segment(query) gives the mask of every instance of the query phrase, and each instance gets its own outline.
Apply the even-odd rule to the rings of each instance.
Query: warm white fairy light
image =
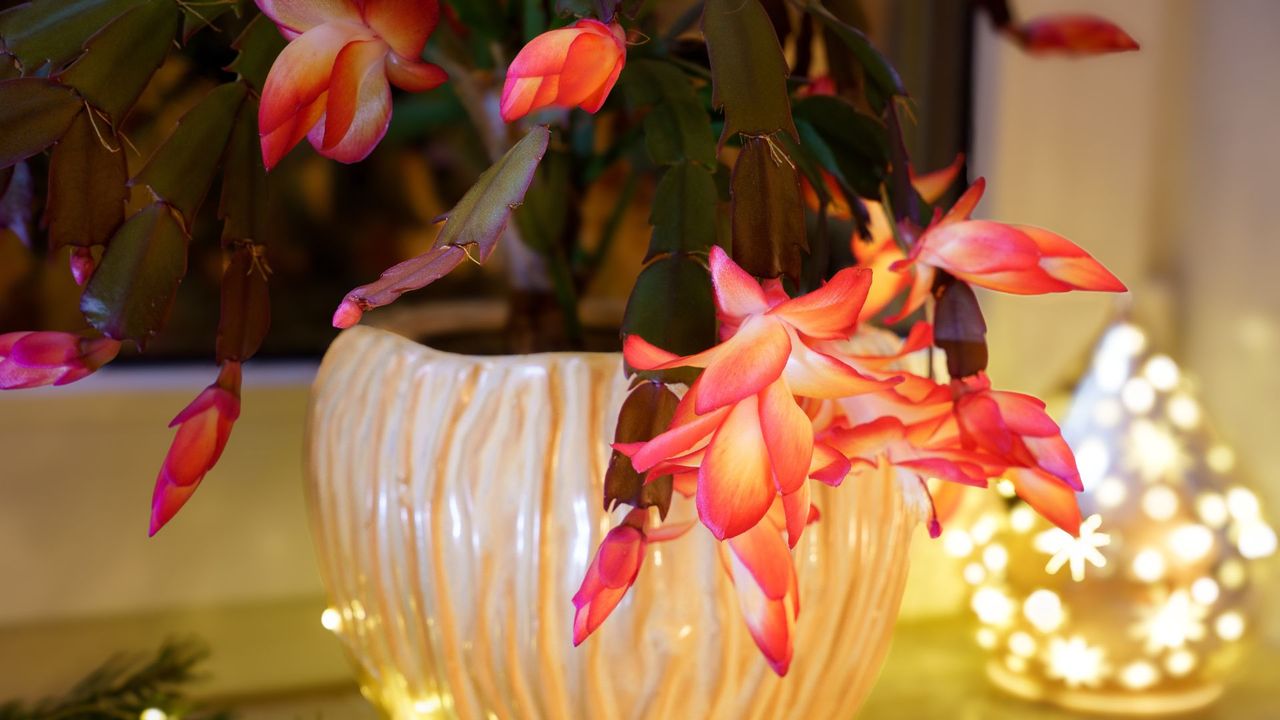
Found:
[[[1125,382],[1121,392],[1121,400],[1124,406],[1129,412],[1139,415],[1145,414],[1153,408],[1156,398],[1155,390],[1149,382],[1141,378],[1133,378]]]
[[[1110,461],[1109,452],[1104,442],[1097,438],[1092,438],[1083,442],[1075,452],[1077,466],[1082,482],[1086,488],[1095,487],[1107,472]]]
[[[1010,524],[1015,533],[1025,533],[1030,530],[1034,526],[1036,519],[1035,511],[1025,504],[1020,504],[1011,511],[1010,516]]]
[[[1177,364],[1168,355],[1155,355],[1148,360],[1143,369],[1143,375],[1156,389],[1167,392],[1173,389],[1178,385],[1180,374]]]
[[[1026,672],[1027,668],[1027,659],[1017,655],[1010,654],[1005,657],[1005,663],[1008,668],[1015,673],[1020,674]]]
[[[1093,514],[1080,525],[1079,536],[1075,537],[1059,528],[1052,528],[1037,535],[1035,539],[1035,548],[1051,556],[1045,567],[1048,574],[1056,574],[1063,566],[1069,566],[1073,580],[1080,582],[1084,579],[1086,562],[1100,569],[1106,565],[1106,559],[1099,549],[1110,544],[1110,535],[1096,532],[1101,525],[1101,515]]]
[[[1184,430],[1194,429],[1200,423],[1201,413],[1199,405],[1193,398],[1184,394],[1180,394],[1170,399],[1167,408],[1170,419],[1176,426]]]
[[[1095,406],[1092,418],[1094,422],[1099,428],[1104,430],[1112,428],[1118,425],[1124,417],[1124,410],[1122,406],[1118,401],[1111,398],[1105,398],[1098,401],[1097,405]]]
[[[1228,490],[1226,497],[1226,503],[1230,514],[1238,521],[1248,521],[1256,519],[1259,515],[1260,509],[1258,498],[1252,491],[1242,487],[1233,487]]]
[[[1204,638],[1207,609],[1193,600],[1187,592],[1180,590],[1170,594],[1144,610],[1145,614],[1134,627],[1134,636],[1144,641],[1147,652],[1156,653],[1162,650],[1174,650],[1182,648],[1190,642],[1198,641]]]
[[[1098,484],[1095,494],[1099,504],[1104,508],[1115,508],[1123,504],[1128,495],[1126,487],[1122,481],[1114,477],[1107,477]]]
[[[1277,537],[1275,531],[1263,521],[1257,519],[1243,523],[1239,528],[1237,542],[1241,555],[1247,559],[1262,559],[1275,553],[1277,549]]]
[[[432,715],[440,713],[443,707],[443,704],[439,696],[431,696],[413,702],[413,710],[416,714],[423,715]]]
[[[151,707],[142,711],[139,716],[139,720],[168,720],[169,716],[164,710],[155,707]]]
[[[1180,558],[1189,562],[1196,562],[1206,557],[1213,548],[1214,540],[1213,534],[1205,525],[1195,524],[1185,524],[1174,530],[1169,537],[1169,545]]]
[[[1148,548],[1138,552],[1135,556],[1132,563],[1132,570],[1135,576],[1141,581],[1149,583],[1157,582],[1164,576],[1166,565],[1163,555],[1155,549]]]
[[[1011,634],[1008,641],[1009,648],[1012,653],[1023,658],[1032,658],[1036,653],[1037,649],[1035,640],[1026,632],[1018,631]]]
[[[998,528],[999,523],[995,515],[990,513],[982,516],[973,526],[970,531],[973,541],[979,545],[984,545],[989,542]]]
[[[1178,512],[1179,500],[1177,493],[1167,485],[1157,485],[1147,489],[1143,494],[1141,504],[1144,513],[1153,520],[1160,521],[1168,520]]]
[[[1023,603],[1023,613],[1027,620],[1039,631],[1047,634],[1055,631],[1062,626],[1065,620],[1065,612],[1059,596],[1051,590],[1040,589],[1031,593]]]
[[[957,529],[947,529],[941,537],[944,551],[950,556],[960,558],[968,556],[973,550],[973,543],[971,538],[968,533],[963,530]]]
[[[1126,465],[1137,472],[1146,481],[1153,482],[1182,473],[1189,464],[1189,459],[1176,438],[1164,427],[1148,420],[1139,419],[1131,423],[1126,446]]]
[[[965,581],[971,585],[977,586],[985,581],[987,574],[985,567],[981,563],[975,562],[968,563],[962,572]]]
[[[984,565],[993,572],[999,572],[1005,569],[1008,562],[1008,551],[1001,545],[997,544],[993,544],[986,547],[982,556]]]
[[[327,608],[322,612],[320,621],[323,628],[332,632],[337,632],[340,628],[342,624],[342,615],[336,608]]]
[[[976,634],[976,640],[979,646],[985,649],[991,649],[995,647],[998,641],[998,636],[996,632],[990,628],[984,627],[979,629]]]
[[[1217,601],[1220,595],[1220,588],[1217,582],[1213,578],[1207,577],[1202,577],[1193,582],[1191,589],[1191,596],[1198,603],[1205,606],[1211,606]]]
[[[1188,650],[1180,650],[1169,655],[1164,665],[1170,674],[1180,677],[1189,674],[1195,667],[1197,662],[1195,654]]]
[[[1136,661],[1125,666],[1120,673],[1120,681],[1127,688],[1133,690],[1143,690],[1155,684],[1159,678],[1159,671],[1151,663],[1144,661]]]
[[[1046,661],[1046,670],[1049,677],[1060,679],[1069,687],[1098,686],[1102,681],[1109,669],[1106,663],[1105,649],[1090,645],[1083,637],[1075,636],[1068,639],[1055,637],[1050,640]]]
[[[1008,625],[1016,609],[1014,602],[1008,595],[996,588],[988,586],[979,589],[973,596],[971,603],[972,608],[982,622],[990,625],[1001,626]]]
[[[1016,487],[1013,482],[1005,478],[1002,478],[996,482],[995,486],[998,494],[1002,497],[1007,498],[1012,498],[1016,496]]]
[[[1235,462],[1235,453],[1230,447],[1220,444],[1214,446],[1209,449],[1206,455],[1206,461],[1210,468],[1217,473],[1224,474],[1229,472],[1234,468]]]
[[[1229,611],[1219,616],[1215,622],[1215,632],[1222,640],[1230,642],[1236,641],[1243,637],[1245,629],[1245,621],[1243,617],[1239,612],[1233,611]]]
[[[1221,494],[1210,492],[1204,492],[1196,500],[1196,511],[1202,521],[1210,527],[1216,529],[1225,526],[1230,517],[1226,503]]]
[[[1218,574],[1218,579],[1222,586],[1229,590],[1236,590],[1243,586],[1247,580],[1247,571],[1242,561],[1231,559],[1224,562],[1219,569]]]

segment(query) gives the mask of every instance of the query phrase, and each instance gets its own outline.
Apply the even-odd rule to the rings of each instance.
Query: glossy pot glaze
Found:
[[[572,596],[610,520],[601,508],[602,483],[616,412],[626,393],[619,355],[582,353],[479,358],[438,352],[386,330],[358,327],[341,334],[325,358],[313,392],[308,435],[308,494],[314,537],[324,580],[341,619],[337,632],[355,663],[366,695],[394,718],[701,718],[851,718],[873,685],[887,650],[906,579],[909,543],[927,502],[915,484],[901,485],[891,474],[838,488],[814,488],[823,519],[808,530],[795,552],[802,594],[794,663],[786,679],[774,677],[747,633],[711,536],[699,527],[675,542],[650,547],[639,581],[602,628],[578,649],[571,644]],[[693,512],[688,502],[672,512]]]

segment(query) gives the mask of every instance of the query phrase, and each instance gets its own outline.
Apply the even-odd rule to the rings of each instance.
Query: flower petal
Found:
[[[304,33],[321,24],[337,21],[341,22],[362,23],[360,10],[356,0],[255,0],[256,4],[266,16],[283,29],[299,33]]]
[[[784,382],[776,381],[768,386],[759,396],[760,424],[778,492],[785,494],[793,493],[807,481],[814,448],[814,436],[812,423],[807,415],[797,404]]]
[[[435,88],[447,81],[448,77],[446,72],[440,67],[431,63],[406,60],[397,54],[392,53],[388,56],[386,68],[388,80],[397,87],[409,92],[424,92]]]
[[[910,179],[914,188],[927,203],[934,204],[949,190],[959,176],[966,159],[964,154],[960,152],[951,164],[938,170],[920,175],[915,174],[914,168],[909,168]]]
[[[1140,45],[1121,28],[1107,20],[1096,16],[1083,14],[1041,16],[1024,23],[1016,29],[1016,34],[1025,49],[1032,54],[1058,53],[1070,55],[1089,55],[1137,50]]]
[[[762,592],[747,568],[734,554],[729,553],[728,565],[739,600],[739,605],[751,635],[773,670],[781,677],[787,673],[793,654],[794,615],[795,599],[771,600]]]
[[[363,20],[400,56],[409,60],[419,60],[427,41],[439,22],[440,9],[438,0],[364,0]]]
[[[895,384],[898,379],[884,380],[869,377],[829,355],[813,348],[803,341],[798,339],[793,342],[783,375],[793,395],[809,398],[826,399],[847,398],[856,395],[880,391]]]
[[[811,500],[811,488],[807,482],[802,484],[795,492],[781,496],[785,519],[785,526],[789,548],[794,548],[798,543],[806,526],[810,523],[813,517],[813,508]]]
[[[770,305],[761,286],[753,277],[732,261],[724,250],[718,246],[713,246],[709,258],[709,266],[715,294],[717,309],[723,320],[728,319],[740,322],[748,316],[764,313],[769,310]]]
[[[695,403],[696,413],[704,414],[757,394],[780,377],[789,364],[788,358],[794,348],[788,332],[777,320],[756,315],[748,319],[734,336],[717,347],[716,359],[708,365],[700,378],[700,391]]]
[[[1081,513],[1075,491],[1048,475],[1032,469],[1014,468],[1004,474],[1013,482],[1017,495],[1025,501],[1043,517],[1073,536],[1078,535],[1081,522]]]
[[[265,169],[270,170],[275,167],[282,158],[305,138],[324,116],[327,100],[327,93],[322,93],[308,106],[290,118],[282,125],[275,130],[261,137],[261,143]]]
[[[259,113],[259,132],[265,137],[277,130],[307,108],[328,89],[337,56],[347,44],[374,37],[367,27],[349,23],[325,23],[311,28],[287,45],[274,62],[264,85]]]
[[[1061,236],[1044,229],[1032,226],[1017,225],[1016,228],[1028,236],[1036,245],[1042,256],[1040,265],[1047,274],[1075,289],[1110,292],[1126,292],[1127,288],[1120,280],[1083,249]]]
[[[358,112],[362,110],[361,104],[373,93],[365,86],[371,82],[386,85],[386,59],[388,47],[381,39],[348,43],[336,56],[330,81],[327,99],[322,150],[330,150],[345,138]]]
[[[776,494],[767,452],[759,421],[759,402],[752,396],[735,405],[715,434],[699,471],[696,503],[700,519],[719,540],[734,537],[756,525],[769,509]]]
[[[762,522],[739,535],[728,540],[728,545],[736,557],[748,571],[765,597],[775,600],[781,600],[789,590],[791,575],[794,571],[787,545],[770,523]]]
[[[382,63],[375,63],[359,84],[358,96],[355,102],[355,113],[346,132],[334,138],[334,144],[328,145],[327,117],[320,120],[308,134],[308,139],[320,154],[339,162],[350,164],[364,160],[374,150],[385,135],[389,127],[392,113],[392,95],[390,86]]]
[[[866,268],[855,267],[842,269],[828,282],[820,288],[774,307],[769,314],[782,319],[803,335],[816,339],[842,339],[850,337],[856,328],[858,319],[872,282],[872,271]]]

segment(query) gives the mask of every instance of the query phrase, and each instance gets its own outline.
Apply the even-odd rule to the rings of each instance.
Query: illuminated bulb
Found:
[[[168,716],[166,712],[158,708],[152,707],[142,711],[139,716],[139,720],[168,720]]]
[[[1218,617],[1215,623],[1215,630],[1217,634],[1222,640],[1230,642],[1238,640],[1243,636],[1245,629],[1245,623],[1244,619],[1240,613],[1232,611],[1225,613]]]
[[[1047,659],[1046,671],[1049,677],[1061,679],[1069,687],[1077,687],[1082,685],[1095,686],[1101,682],[1108,670],[1103,649],[1099,647],[1092,647],[1079,635],[1066,640],[1056,637],[1051,639]]]
[[[1106,445],[1100,440],[1094,438],[1088,440],[1081,444],[1076,454],[1077,467],[1083,484],[1087,489],[1095,486],[1106,473],[1110,462],[1109,454]]]
[[[1101,354],[1120,356],[1115,359],[1127,360],[1129,356],[1137,355],[1145,349],[1146,339],[1144,332],[1138,326],[1126,323],[1118,325],[1111,329],[1104,338]]]
[[[1196,580],[1191,587],[1191,594],[1193,599],[1198,603],[1205,606],[1209,606],[1216,602],[1220,594],[1219,584],[1211,578],[1207,577],[1203,577]]]
[[[1206,455],[1206,460],[1210,468],[1216,472],[1223,474],[1230,472],[1233,468],[1235,463],[1235,457],[1234,453],[1230,447],[1223,445],[1216,445],[1210,448]]]
[[[1150,411],[1154,405],[1156,397],[1155,391],[1151,384],[1142,378],[1133,378],[1124,383],[1121,393],[1121,399],[1126,409],[1135,414],[1144,414]]]
[[[966,582],[975,586],[981,584],[986,578],[986,571],[982,564],[975,562],[967,564],[963,571],[963,576]]]
[[[1169,655],[1166,661],[1166,668],[1172,675],[1179,676],[1183,676],[1191,672],[1194,668],[1196,663],[1196,659],[1194,654],[1188,650],[1180,650]]]
[[[978,645],[985,649],[990,649],[994,648],[997,642],[997,635],[995,631],[989,628],[982,628],[977,631],[976,638]]]
[[[970,530],[972,538],[975,544],[980,545],[984,545],[991,540],[997,528],[997,521],[994,515],[990,514],[986,514],[977,521]]]
[[[1008,655],[1005,660],[1006,666],[1012,671],[1019,674],[1024,673],[1027,668],[1027,664],[1024,658],[1014,655]]]
[[[1179,370],[1175,362],[1166,355],[1156,355],[1149,359],[1144,368],[1143,373],[1147,380],[1157,389],[1168,392],[1177,386],[1179,379]]]
[[[442,704],[439,697],[431,697],[416,701],[413,705],[414,712],[420,714],[430,714],[437,713],[442,709]]]
[[[987,547],[983,553],[983,563],[993,572],[999,572],[1006,567],[1008,560],[1008,553],[1002,545],[994,544]]]
[[[1105,508],[1114,508],[1120,506],[1124,501],[1127,496],[1127,490],[1123,482],[1113,477],[1108,477],[1099,483],[1096,493],[1097,500],[1100,505]]]
[[[341,626],[342,622],[342,617],[339,611],[333,608],[328,608],[321,614],[321,625],[327,630],[333,632],[337,632]]]
[[[1013,530],[1018,533],[1024,533],[1029,531],[1034,525],[1036,517],[1035,513],[1029,506],[1022,504],[1013,509],[1010,516],[1010,524]]]
[[[1158,485],[1148,489],[1143,495],[1141,503],[1144,512],[1153,520],[1162,521],[1170,519],[1178,511],[1179,501],[1177,493],[1167,485]]]
[[[1150,482],[1158,480],[1167,475],[1178,472],[1186,466],[1188,459],[1184,450],[1180,444],[1166,428],[1148,420],[1135,420],[1130,428],[1127,451],[1127,462],[1139,472],[1142,478]]]
[[[1226,502],[1230,514],[1238,521],[1252,520],[1258,517],[1260,511],[1258,499],[1250,490],[1242,487],[1233,487],[1227,491]]]
[[[1172,398],[1168,403],[1167,411],[1172,422],[1177,426],[1185,430],[1193,429],[1199,423],[1201,416],[1200,408],[1197,402],[1189,396],[1180,394]]]
[[[1005,498],[1013,498],[1016,494],[1016,487],[1012,481],[1002,478],[995,485],[998,494]]]
[[[1277,536],[1273,529],[1260,520],[1256,520],[1244,524],[1240,527],[1237,539],[1238,546],[1241,553],[1246,559],[1260,559],[1272,555],[1277,550]]]
[[[1188,561],[1196,561],[1206,556],[1212,548],[1214,540],[1212,532],[1205,526],[1197,524],[1188,524],[1178,528],[1169,536],[1170,545],[1176,554]]]
[[[1039,589],[1030,594],[1023,604],[1023,612],[1028,621],[1039,631],[1046,634],[1057,630],[1065,620],[1065,614],[1059,596],[1051,590]]]
[[[1151,686],[1158,680],[1158,671],[1153,665],[1144,661],[1137,661],[1128,665],[1121,671],[1120,678],[1122,684],[1126,687],[1133,690],[1141,690]]]
[[[1200,519],[1212,528],[1220,528],[1226,525],[1229,518],[1229,513],[1227,505],[1221,495],[1214,493],[1204,493],[1197,498],[1196,507]]]
[[[968,533],[962,530],[948,530],[943,533],[942,539],[944,551],[949,555],[956,557],[964,557],[969,555],[973,550],[973,543]]]
[[[1018,656],[1025,658],[1030,658],[1034,656],[1036,652],[1036,644],[1033,638],[1029,634],[1019,631],[1010,635],[1008,644],[1011,652]]]
[[[1165,570],[1165,562],[1163,557],[1157,550],[1147,549],[1138,553],[1133,560],[1133,573],[1141,580],[1145,582],[1156,582],[1163,577]]]
[[[1151,607],[1142,609],[1143,618],[1135,627],[1137,635],[1146,639],[1146,648],[1148,652],[1155,653],[1163,649],[1173,650],[1184,647],[1190,642],[1202,640],[1205,635],[1204,621],[1207,611],[1203,606],[1193,603],[1187,592],[1180,590],[1169,595],[1166,599]]]
[[[1223,587],[1229,590],[1237,590],[1245,584],[1247,577],[1247,569],[1241,561],[1234,559],[1229,559],[1223,563],[1218,572],[1218,577],[1219,581]]]
[[[1120,403],[1111,398],[1103,398],[1098,401],[1094,409],[1094,414],[1093,418],[1095,425],[1102,429],[1109,429],[1114,427],[1120,423],[1123,418],[1123,409]]]
[[[971,602],[972,608],[982,622],[990,625],[1003,626],[1008,624],[1015,610],[1014,603],[1005,593],[998,589],[990,587],[984,587],[975,592]]]

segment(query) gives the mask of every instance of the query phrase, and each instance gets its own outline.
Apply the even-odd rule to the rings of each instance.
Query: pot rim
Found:
[[[444,300],[395,306],[373,316],[366,315],[363,322],[342,332],[339,337],[370,331],[394,338],[405,345],[439,356],[470,360],[527,363],[531,360],[551,360],[569,357],[619,361],[622,353],[614,351],[558,351],[531,353],[471,354],[441,350],[417,339],[464,333],[499,332],[505,327],[510,309],[504,300],[496,298],[474,299]],[[615,298],[588,298],[580,304],[580,315],[585,326],[592,327],[620,327],[626,302]]]

